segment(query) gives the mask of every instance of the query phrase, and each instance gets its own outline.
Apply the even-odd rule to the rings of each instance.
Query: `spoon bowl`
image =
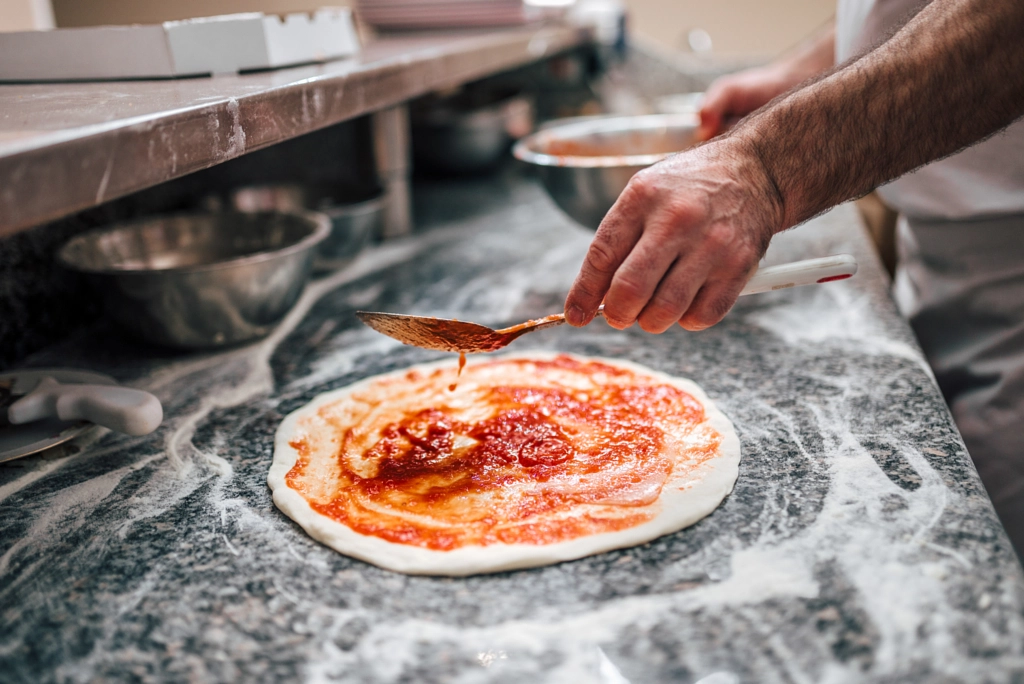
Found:
[[[529,332],[565,323],[564,314],[555,314],[502,329],[494,329],[475,323],[450,319],[390,313],[358,311],[356,314],[363,323],[381,333],[409,345],[434,350],[461,353],[479,353],[495,351],[504,347],[519,337]],[[599,316],[603,313],[603,305],[598,311]]]

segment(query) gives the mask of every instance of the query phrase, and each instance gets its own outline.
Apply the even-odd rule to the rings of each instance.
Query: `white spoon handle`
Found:
[[[847,254],[842,254],[806,260],[759,269],[740,293],[741,296],[805,285],[822,283],[849,278],[857,272],[858,266],[854,256]]]
[[[43,378],[34,390],[11,405],[8,410],[9,421],[13,424],[20,424],[55,416],[65,421],[86,420],[118,432],[136,436],[147,434],[160,425],[163,416],[161,404],[155,396],[142,390],[113,385],[62,384],[50,377]]]

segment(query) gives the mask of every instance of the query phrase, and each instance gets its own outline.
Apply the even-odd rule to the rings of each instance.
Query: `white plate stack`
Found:
[[[567,3],[562,3],[542,0],[542,4],[528,2],[524,0],[358,0],[357,5],[358,12],[364,21],[379,28],[398,29],[462,28],[519,25],[535,22],[559,14]]]

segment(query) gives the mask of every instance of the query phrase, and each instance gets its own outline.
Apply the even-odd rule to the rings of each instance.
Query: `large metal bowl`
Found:
[[[380,192],[358,196],[349,195],[337,188],[291,184],[240,187],[231,192],[228,199],[228,206],[235,210],[249,213],[270,211],[287,212],[315,211],[329,217],[332,226],[330,234],[318,247],[314,265],[317,270],[335,270],[344,267],[360,254],[370,241],[383,235],[383,219],[386,197]]]
[[[674,153],[684,150],[696,144],[696,134],[699,123],[697,116],[692,114],[611,117],[573,122],[546,128],[519,141],[512,150],[515,157],[536,167],[547,191],[562,210],[581,225],[596,230],[604,217],[634,174]]]
[[[59,263],[86,276],[105,300],[106,310],[122,327],[146,340],[160,344],[188,348],[207,348],[235,344],[267,335],[295,304],[309,277],[315,249],[330,233],[329,218],[316,213],[296,214],[268,213],[252,214],[226,213],[181,214],[147,219],[82,234],[68,242],[58,253]]]

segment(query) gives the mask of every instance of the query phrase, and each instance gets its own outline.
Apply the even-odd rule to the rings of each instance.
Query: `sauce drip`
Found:
[[[457,389],[458,383],[458,379],[461,375],[463,369],[466,363],[466,354],[463,352],[459,352],[459,358],[458,367],[456,381],[449,385],[449,391],[453,392]]]
[[[437,550],[498,543],[547,544],[640,525],[656,515],[653,505],[670,475],[694,468],[715,454],[721,437],[705,424],[701,403],[676,386],[608,364],[558,357],[544,360],[508,359],[474,365],[467,371],[461,399],[472,393],[471,404],[447,404],[443,369],[427,374],[412,371],[398,379],[381,380],[335,405],[323,406],[291,444],[300,456],[286,478],[288,486],[302,494],[313,509],[359,533],[395,542]]]

